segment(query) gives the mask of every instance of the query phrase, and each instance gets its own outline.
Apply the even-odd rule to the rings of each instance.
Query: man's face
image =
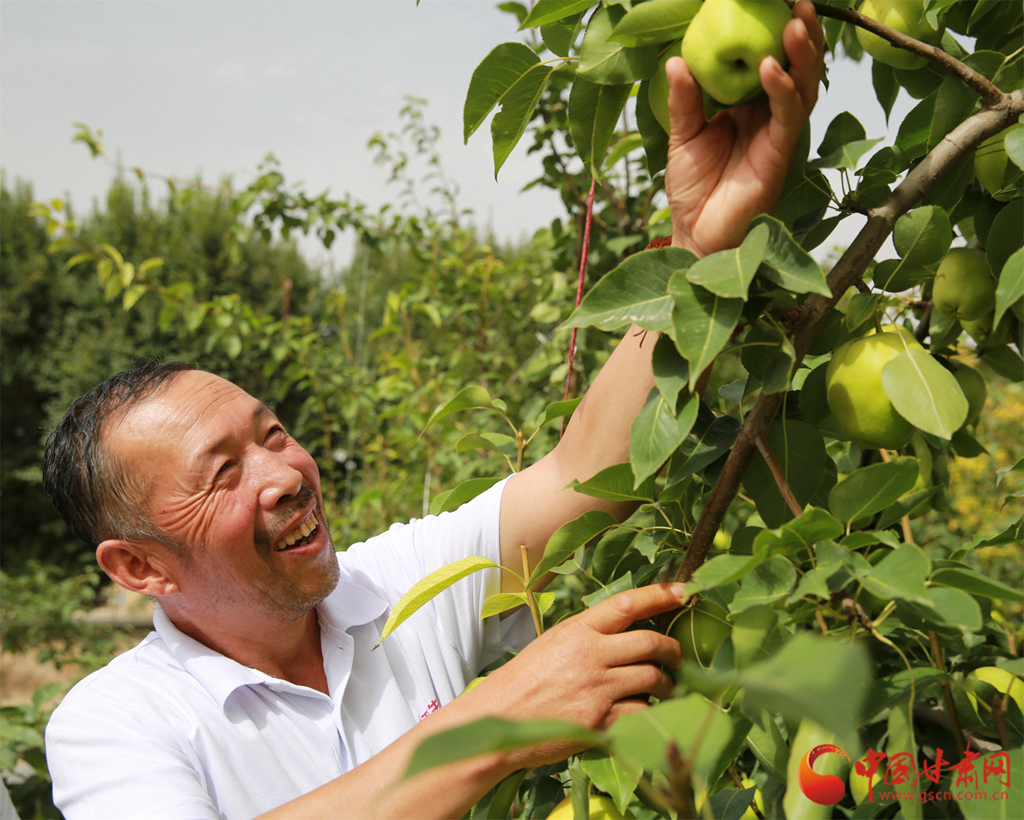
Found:
[[[142,486],[146,486],[149,518],[181,546],[182,560],[165,555],[180,591],[179,604],[187,610],[220,610],[230,619],[258,613],[287,622],[305,615],[333,589],[338,579],[338,565],[324,515],[318,468],[310,455],[287,434],[273,413],[235,385],[210,373],[189,370],[172,379],[163,390],[131,409],[121,421],[112,422],[103,439],[120,465],[138,471]]]

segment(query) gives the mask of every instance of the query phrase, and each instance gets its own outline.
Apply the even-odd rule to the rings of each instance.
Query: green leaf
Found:
[[[490,596],[485,600],[481,610],[481,621],[485,619],[528,603],[527,595],[524,591],[520,593],[497,593]]]
[[[578,307],[564,324],[563,328],[593,326],[603,330],[614,330],[634,324],[647,330],[660,331],[670,324],[674,300],[668,292],[668,284],[675,271],[687,268],[696,261],[696,256],[682,249],[672,247],[645,251],[631,256],[607,274],[586,294]]]
[[[762,223],[752,228],[739,247],[711,254],[695,263],[686,273],[686,279],[693,284],[701,286],[722,297],[747,300],[749,287],[764,256],[770,236],[769,228]]]
[[[500,169],[524,133],[529,123],[537,113],[537,105],[545,85],[553,73],[557,70],[557,66],[538,63],[515,81],[500,98],[502,109],[496,113],[491,122],[491,131],[496,179]]]
[[[994,275],[1000,274],[1013,253],[1024,245],[1024,199],[1018,198],[1007,203],[994,218],[986,239],[986,259]]]
[[[541,27],[541,36],[544,43],[554,54],[563,57],[568,57],[582,27],[583,14],[582,12],[570,17],[554,22]]]
[[[624,14],[621,8],[609,7],[600,9],[591,17],[580,50],[580,60],[577,70],[577,77],[581,77],[592,83],[614,85],[627,85],[631,87],[635,82],[651,76],[657,68],[659,59],[657,47],[652,45],[627,48],[620,42],[611,39],[612,30]]]
[[[471,79],[464,107],[464,143],[477,130],[487,116],[511,89],[539,65],[539,59],[534,51],[522,43],[508,42],[496,46],[475,69]]]
[[[769,557],[766,551],[756,552],[752,555],[732,554],[717,555],[708,560],[695,570],[690,580],[685,584],[685,594],[689,596],[699,592],[731,584],[739,580]]]
[[[537,0],[526,19],[521,23],[519,30],[546,25],[563,19],[569,16],[586,10],[595,4],[595,0]]]
[[[634,47],[674,41],[682,37],[693,17],[701,6],[700,0],[650,0],[641,4],[634,6],[616,25],[610,37],[626,46]]]
[[[525,591],[521,593],[497,593],[488,597],[484,602],[481,612],[481,620],[497,615],[520,606],[528,604],[528,597]],[[543,592],[535,596],[538,608],[542,615],[554,604],[554,593]]]
[[[711,794],[708,802],[710,811],[712,816],[721,820],[741,820],[750,809],[750,805],[758,791],[757,787],[753,785],[747,788],[740,789],[736,788],[726,788]]]
[[[620,812],[626,812],[640,778],[642,771],[628,764],[625,760],[611,755],[606,749],[593,748],[586,751],[580,759],[580,766],[596,787],[611,796]]]
[[[542,720],[515,722],[493,717],[485,717],[470,723],[429,736],[416,747],[404,776],[409,777],[436,766],[442,765],[485,753],[507,751],[544,743],[568,742],[588,746],[600,741],[600,735],[575,724],[557,720]]]
[[[636,116],[637,126],[640,133],[644,149],[648,174],[653,177],[665,168],[667,163],[668,135],[655,116],[651,108],[649,100],[649,92],[650,80],[644,80],[640,85],[636,100]]]
[[[762,223],[767,224],[770,230],[770,238],[763,261],[758,273],[787,290],[797,293],[816,293],[826,296],[831,296],[831,292],[826,282],[824,274],[820,266],[800,245],[781,221],[772,217],[761,215],[753,220],[752,227]]]
[[[928,141],[931,131],[931,124],[938,93],[937,88],[915,106],[904,118],[899,128],[895,144],[909,159],[913,160],[926,154],[929,149]]]
[[[789,755],[789,747],[775,721],[773,716],[762,710],[760,724],[755,720],[748,732],[746,739],[746,744],[768,774],[778,781],[784,784],[786,780],[786,772]]]
[[[696,757],[692,764],[696,785],[710,786],[707,781],[720,753],[732,737],[733,727],[728,715],[696,693],[682,697],[663,701],[652,707],[621,716],[612,726],[608,733],[613,753],[639,769],[654,770],[667,774],[670,769],[665,750],[674,742],[684,759],[693,751]]]
[[[844,111],[839,114],[831,121],[817,150],[819,157],[823,157],[833,153],[848,143],[866,139],[866,132],[863,126],[855,116],[848,111]]]
[[[1024,777],[1019,776],[1024,769],[1024,750],[1016,748],[1007,752],[995,752],[971,760],[963,776],[970,785],[969,789],[953,790],[953,796],[966,820],[1014,820],[1019,812],[1019,807],[1024,804]],[[979,791],[985,794],[988,799],[977,799]],[[991,771],[1003,772],[994,776]],[[984,772],[989,772],[987,780]],[[1008,754],[1008,759],[1001,757]]]
[[[834,152],[826,156],[811,161],[808,165],[817,168],[852,169],[857,167],[864,155],[872,148],[883,140],[882,138],[853,141],[844,145]]]
[[[699,397],[694,394],[687,394],[677,414],[656,387],[651,390],[644,405],[631,424],[630,457],[637,486],[655,473],[672,455],[689,433],[696,418],[699,407]]]
[[[797,575],[795,567],[789,560],[781,556],[777,556],[768,559],[757,565],[741,579],[739,591],[730,603],[729,608],[732,613],[741,613],[752,607],[769,604],[788,596],[796,583]]]
[[[740,427],[738,420],[730,416],[713,417],[712,421],[697,432],[697,427],[701,418],[699,413],[694,431],[679,449],[670,466],[669,484],[674,484],[708,466],[729,450],[735,441]]]
[[[686,390],[689,377],[689,365],[680,355],[670,337],[663,335],[657,339],[652,356],[652,365],[654,374],[655,384],[669,406],[676,407],[680,393]]]
[[[604,469],[584,482],[573,481],[570,485],[578,492],[595,498],[625,502],[632,501],[654,501],[654,477],[648,478],[637,486],[631,466],[627,461]]]
[[[493,477],[471,479],[462,482],[454,488],[437,494],[432,500],[429,511],[431,515],[437,515],[445,511],[453,509],[479,495],[502,479]]]
[[[122,296],[122,300],[123,310],[130,310],[148,290],[144,284],[136,283],[128,287],[124,292]]]
[[[611,141],[615,137],[618,118],[630,94],[631,85],[596,84],[578,75],[573,83],[569,98],[568,113],[569,125],[575,147],[589,176],[595,178],[601,176],[601,169]]]
[[[825,510],[815,507],[811,507],[799,517],[786,522],[779,528],[762,530],[754,540],[754,553],[766,550],[771,554],[783,551],[810,550],[821,541],[829,541],[840,537],[844,531],[843,525]]]
[[[487,432],[482,433],[469,433],[460,438],[456,445],[455,451],[459,453],[479,449],[496,452],[502,455],[513,463],[517,456],[517,448],[515,439],[509,435]]]
[[[774,421],[765,440],[779,464],[790,490],[800,506],[808,504],[824,478],[827,455],[823,437],[814,426],[806,422],[782,418]],[[795,516],[783,499],[770,468],[758,450],[754,455],[743,478],[743,486],[757,506],[758,512],[769,527],[778,527]]]
[[[671,314],[676,346],[680,353],[690,363],[688,389],[693,390],[700,375],[728,343],[741,316],[744,302],[740,299],[728,299],[720,297],[686,280],[684,271],[680,271],[669,280],[668,286],[670,295],[674,301]]]
[[[609,513],[601,510],[592,510],[563,525],[551,535],[545,548],[544,556],[533,570],[526,587],[531,588],[546,573],[553,567],[561,563],[573,554],[579,548],[618,523],[617,519]]]
[[[999,281],[996,292],[996,306],[993,321],[993,327],[997,326],[1006,310],[1012,305],[1024,297],[1024,247],[1013,253],[1006,262],[1000,274]]]
[[[642,147],[642,138],[639,132],[631,132],[618,139],[611,151],[606,155],[603,166],[606,170],[611,168],[624,157],[632,151]]]
[[[808,717],[839,736],[842,747],[853,749],[859,747],[856,731],[859,722],[860,707],[865,698],[871,678],[871,666],[866,649],[861,644],[813,636],[801,632],[787,642],[773,655],[765,661],[749,666],[739,674],[737,681],[744,689],[744,712],[752,714],[764,709],[771,713],[779,712],[787,721]]]
[[[1018,588],[1012,587],[1000,581],[977,572],[967,567],[943,567],[933,571],[930,579],[931,583],[962,590],[973,595],[1012,601],[1016,603],[1024,603],[1024,593]]]
[[[461,390],[451,399],[437,408],[432,415],[425,426],[427,428],[454,413],[469,409],[492,409],[501,411],[498,405],[496,405],[484,388],[477,386],[470,386]]]
[[[915,267],[923,267],[938,263],[946,254],[952,242],[952,229],[948,215],[943,209],[933,206],[924,206],[911,211],[903,215],[897,220],[893,234],[894,245],[904,264]]]
[[[931,602],[924,584],[931,570],[931,562],[919,546],[908,543],[903,543],[884,558],[860,581],[868,591],[884,600],[899,599],[928,606]]]
[[[466,576],[483,569],[500,567],[489,559],[478,556],[470,556],[440,568],[419,581],[396,603],[387,620],[375,648],[399,626],[420,608],[446,589]]]
[[[882,383],[886,394],[896,411],[914,426],[926,432],[948,440],[966,419],[968,408],[967,401],[953,374],[941,365],[928,353],[922,349],[908,349],[886,363],[882,370]]]
[[[553,402],[546,407],[543,413],[536,421],[536,426],[539,428],[553,420],[571,415],[582,400],[582,395],[573,399]]]
[[[912,457],[898,457],[889,462],[879,463],[856,469],[832,489],[829,496],[829,507],[833,516],[845,523],[850,523],[888,508],[913,487],[918,475],[918,461]]]

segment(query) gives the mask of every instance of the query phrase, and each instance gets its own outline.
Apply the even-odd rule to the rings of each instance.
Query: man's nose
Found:
[[[278,505],[295,497],[300,491],[303,485],[303,475],[296,467],[292,465],[280,454],[261,450],[253,477],[259,485],[260,505],[269,510],[275,509]]]

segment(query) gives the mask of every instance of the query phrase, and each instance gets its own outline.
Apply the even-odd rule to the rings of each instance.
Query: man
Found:
[[[413,749],[430,734],[491,714],[516,719],[555,717],[598,729],[672,691],[668,668],[680,662],[678,643],[653,631],[625,631],[632,623],[679,606],[681,587],[658,584],[620,594],[532,640],[521,615],[480,625],[479,604],[492,591],[517,589],[512,575],[476,573],[439,596],[372,652],[389,607],[425,572],[467,555],[483,555],[510,569],[521,569],[523,545],[535,566],[553,530],[589,509],[604,508],[624,517],[630,511],[563,488],[629,456],[629,426],[653,384],[650,355],[655,340],[630,332],[617,347],[574,415],[560,444],[546,457],[449,515],[413,522],[336,555],[328,535],[316,464],[262,403],[215,375],[175,365],[144,368],[109,379],[73,405],[50,439],[45,472],[47,492],[62,515],[96,548],[97,561],[118,585],[156,598],[155,634],[76,687],[57,709],[47,730],[47,749],[57,802],[67,817],[458,817],[511,771],[562,759],[580,749],[547,745],[511,754],[487,754],[401,779]],[[700,92],[680,58],[669,62],[672,123],[667,186],[673,219],[673,242],[702,255],[739,244],[752,217],[776,204],[796,140],[814,104],[823,63],[823,38],[809,1],[801,0],[784,35],[791,74],[768,57],[760,71],[770,102],[704,121]],[[508,648],[526,647],[473,690],[456,698],[487,660]]]

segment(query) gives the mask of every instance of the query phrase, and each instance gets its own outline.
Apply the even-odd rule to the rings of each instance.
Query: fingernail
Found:
[[[685,585],[682,583],[674,583],[670,588],[670,592],[681,601],[685,599]]]

